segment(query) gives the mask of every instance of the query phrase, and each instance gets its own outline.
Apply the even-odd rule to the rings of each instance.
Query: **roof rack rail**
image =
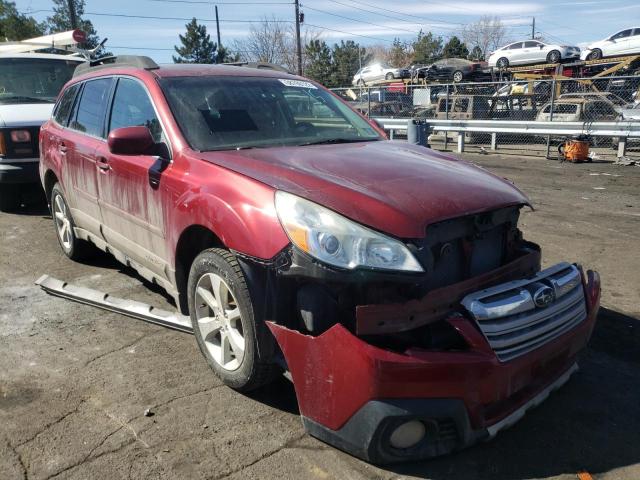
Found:
[[[293,73],[286,68],[280,65],[275,64],[266,62],[244,62],[234,62],[224,63],[223,65],[237,66],[250,68],[263,69],[273,70],[288,73]]]
[[[73,77],[75,77],[97,69],[110,68],[120,66],[130,66],[150,70],[158,69],[159,65],[153,60],[147,56],[125,55],[121,55],[119,56],[111,56],[105,57],[78,65],[74,72]]]

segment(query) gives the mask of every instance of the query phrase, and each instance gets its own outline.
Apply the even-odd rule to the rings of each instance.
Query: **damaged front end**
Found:
[[[599,304],[600,287],[597,273],[589,271],[585,276],[579,266],[563,263],[541,271],[539,246],[523,240],[517,226],[519,211],[517,206],[430,224],[423,239],[404,241],[424,269],[424,273],[390,272],[360,269],[348,270],[327,266],[292,246],[267,264],[239,257],[251,285],[263,285],[266,290],[252,293],[264,299],[263,315],[278,343],[293,380],[303,421],[310,434],[374,464],[425,458],[448,453],[490,437],[519,418],[530,407],[542,401],[550,391],[564,383],[575,368],[576,355],[585,346],[592,331]]]

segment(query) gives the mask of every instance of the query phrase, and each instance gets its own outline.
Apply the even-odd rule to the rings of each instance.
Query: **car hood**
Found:
[[[347,217],[378,230],[403,238],[424,238],[426,226],[438,221],[508,206],[530,204],[526,196],[509,182],[471,164],[420,146],[411,145],[404,142],[375,141],[371,142],[331,145],[250,149],[227,152],[200,152],[200,156],[205,160],[232,170],[274,187],[300,196],[332,209]]]
[[[0,128],[5,127],[19,127],[40,126],[50,117],[54,104],[50,103],[39,103],[37,104],[0,104]]]

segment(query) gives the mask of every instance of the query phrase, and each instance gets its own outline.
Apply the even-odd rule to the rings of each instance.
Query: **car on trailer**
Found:
[[[450,82],[458,83],[463,82],[473,82],[490,81],[492,77],[491,71],[486,62],[473,61],[460,58],[446,58],[437,61],[416,71],[417,78],[424,78],[429,81]]]
[[[389,80],[409,78],[410,77],[410,73],[409,69],[392,67],[385,63],[375,63],[359,69],[354,76],[352,80],[352,85],[357,86],[362,86],[385,80]]]
[[[25,187],[39,184],[38,168],[39,154],[38,136],[40,127],[51,115],[54,104],[61,89],[72,76],[74,69],[85,59],[67,55],[40,53],[35,53],[31,50],[55,46],[66,46],[84,40],[84,32],[73,31],[61,34],[51,35],[20,42],[8,42],[0,43],[0,211],[10,211],[20,206]]]
[[[633,28],[627,28],[616,33],[605,39],[592,43],[581,53],[580,58],[584,60],[597,60],[606,57],[640,54],[640,26]]]
[[[265,385],[286,368],[291,374],[305,428],[310,434],[366,460],[381,464],[443,455],[497,435],[570,378],[593,329],[599,306],[599,275],[567,261],[542,269],[540,247],[524,239],[517,225],[521,209],[530,206],[527,197],[510,182],[472,164],[421,146],[387,140],[382,131],[316,82],[282,72],[216,65],[159,65],[147,58],[133,56],[80,67],[63,91],[50,120],[41,128],[41,177],[53,214],[53,224],[62,251],[73,260],[88,254],[92,245],[108,252],[174,297],[177,307],[189,315],[198,346],[211,368],[228,386],[244,392]],[[313,118],[314,107],[300,110],[301,96],[324,112],[321,119]]]
[[[527,40],[512,43],[498,49],[490,54],[488,61],[489,66],[502,69],[516,65],[525,65],[543,63],[554,64],[569,59],[576,59],[580,57],[580,48],[576,46],[569,46],[545,43],[538,40]]]

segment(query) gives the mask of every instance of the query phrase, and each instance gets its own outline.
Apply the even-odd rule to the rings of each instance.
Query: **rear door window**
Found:
[[[112,78],[99,78],[101,79],[92,80],[85,82],[80,101],[77,109],[76,116],[70,127],[74,129],[92,136],[106,138],[104,127],[106,109],[112,83]]]
[[[67,126],[68,120],[73,107],[80,84],[75,84],[66,89],[56,107],[54,113],[54,119],[60,126]]]

